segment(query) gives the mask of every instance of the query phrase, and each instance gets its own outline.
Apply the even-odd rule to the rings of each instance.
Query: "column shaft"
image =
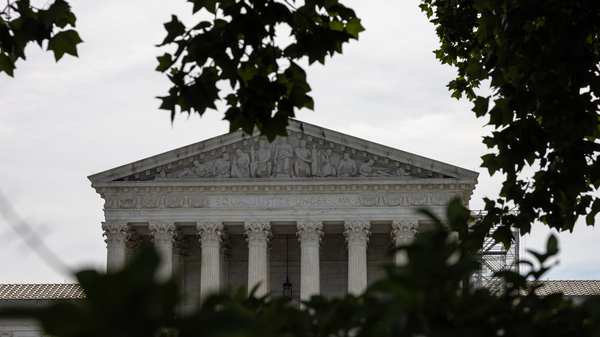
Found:
[[[220,248],[220,243],[222,239],[223,231],[223,227],[222,223],[214,222],[203,222],[201,223],[197,223],[198,234],[201,238],[200,239],[202,249],[201,266],[201,283],[200,290],[201,300],[203,301],[210,295],[219,291],[221,275],[220,266],[221,255]]]
[[[259,297],[267,295],[268,268],[267,267],[267,244],[271,237],[270,224],[267,222],[249,222],[244,225],[249,249],[248,274],[248,291],[251,291],[254,287],[258,285],[255,295]]]
[[[131,232],[131,227],[125,222],[103,222],[102,225],[104,232],[103,236],[106,236],[105,242],[107,243],[107,273],[113,273],[121,269],[126,264],[126,244]]]
[[[220,286],[221,291],[224,292],[228,291],[228,284],[229,286],[228,277],[228,265],[231,246],[231,240],[229,235],[225,229],[223,233],[220,251],[220,271],[221,275],[220,280],[221,285]]]
[[[368,237],[371,233],[370,230],[370,222],[365,222],[354,221],[352,222],[346,222],[344,234],[348,245],[348,293],[356,295],[362,294],[367,286],[367,249]]]
[[[367,288],[367,266],[366,245],[348,244],[348,293],[358,295],[362,293]]]
[[[172,261],[173,257],[173,243],[177,228],[173,223],[158,222],[149,224],[150,233],[153,238],[154,246],[160,258],[160,264],[156,274],[157,279],[161,281],[165,281],[171,278],[173,274],[173,265]]]
[[[266,290],[267,294],[270,294],[271,292],[271,262],[270,264],[271,256],[271,249],[270,244],[267,248],[267,279],[266,284],[267,288]]]
[[[221,267],[220,272],[221,276],[220,277],[220,290],[225,293],[228,289],[228,258],[226,254],[223,249],[221,249],[220,258]]]
[[[300,222],[296,225],[298,230],[296,234],[299,238],[301,250],[301,274],[300,297],[301,302],[309,300],[311,296],[320,294],[320,258],[319,256],[320,244],[323,234],[321,222],[307,221],[305,222]]]

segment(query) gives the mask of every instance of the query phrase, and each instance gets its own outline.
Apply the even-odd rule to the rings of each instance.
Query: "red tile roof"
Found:
[[[0,284],[0,300],[18,300],[41,299],[80,299],[85,298],[85,295],[79,284]]]
[[[82,299],[86,297],[79,284],[0,284],[0,300],[66,299]],[[540,282],[544,285],[536,290],[538,295],[547,295],[555,293],[562,293],[566,296],[585,296],[600,295],[600,280],[558,280],[554,281],[528,281],[531,283]]]
[[[547,295],[555,293],[562,293],[566,296],[585,296],[600,295],[600,280],[595,280],[551,280],[546,281],[530,281],[533,285],[537,282],[541,282],[543,286],[537,289],[536,292],[539,295]]]

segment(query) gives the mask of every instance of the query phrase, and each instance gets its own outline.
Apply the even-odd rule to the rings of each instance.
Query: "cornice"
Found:
[[[304,195],[321,195],[334,194],[359,195],[363,198],[374,198],[378,195],[389,195],[393,198],[402,198],[401,194],[416,195],[444,195],[448,200],[454,195],[460,195],[463,202],[468,203],[475,187],[475,182],[468,180],[444,179],[418,179],[401,181],[382,178],[346,179],[301,178],[303,179],[232,179],[195,181],[155,181],[135,182],[123,181],[94,184],[96,191],[106,200],[108,207],[115,201],[110,197],[119,196],[125,196],[127,200],[132,198],[133,208],[141,208],[138,204],[142,202],[139,196],[180,196],[183,200],[174,202],[178,204],[201,207],[206,201],[201,199],[208,196],[231,195],[243,196],[258,195],[277,195],[281,196]],[[407,201],[396,201],[401,204]],[[380,204],[376,199],[373,203]],[[161,204],[157,198],[156,203]]]
[[[367,178],[355,179],[333,178],[329,179],[319,178],[302,178],[280,179],[207,179],[185,180],[147,181],[117,181],[102,183],[95,183],[91,185],[99,193],[113,192],[117,193],[122,192],[171,192],[175,191],[200,192],[267,192],[314,191],[338,190],[345,191],[370,190],[419,190],[423,189],[434,190],[473,190],[477,180],[447,178],[433,179],[409,179]]]

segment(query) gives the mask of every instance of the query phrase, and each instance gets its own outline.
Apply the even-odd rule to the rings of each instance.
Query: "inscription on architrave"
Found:
[[[231,195],[217,196],[195,195],[145,195],[135,196],[127,195],[106,197],[105,209],[160,209],[181,208],[185,209],[194,208],[258,208],[263,207],[267,208],[290,207],[400,207],[423,206],[445,206],[454,198],[458,198],[464,203],[464,197],[459,192],[448,192],[446,193],[389,193],[353,195],[347,194],[305,195],[283,195],[241,196]]]
[[[274,195],[270,196],[218,196],[210,197],[209,204],[211,208],[227,208],[256,207],[288,207],[292,206],[297,207],[354,207],[359,205],[358,197],[354,195],[323,195],[315,196],[307,195],[279,196]]]

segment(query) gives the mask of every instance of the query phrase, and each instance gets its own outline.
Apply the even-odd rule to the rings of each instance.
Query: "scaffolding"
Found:
[[[510,248],[506,249],[502,243],[496,243],[492,236],[499,225],[495,225],[486,236],[484,241],[483,248],[476,254],[481,264],[480,270],[473,274],[471,281],[474,286],[478,288],[485,287],[489,289],[493,292],[500,291],[504,288],[504,284],[501,278],[493,276],[495,273],[501,271],[510,271],[520,273],[519,266],[520,239],[519,230],[515,228],[511,229],[513,237],[513,241]],[[485,214],[481,211],[474,214],[475,222],[482,218]]]

